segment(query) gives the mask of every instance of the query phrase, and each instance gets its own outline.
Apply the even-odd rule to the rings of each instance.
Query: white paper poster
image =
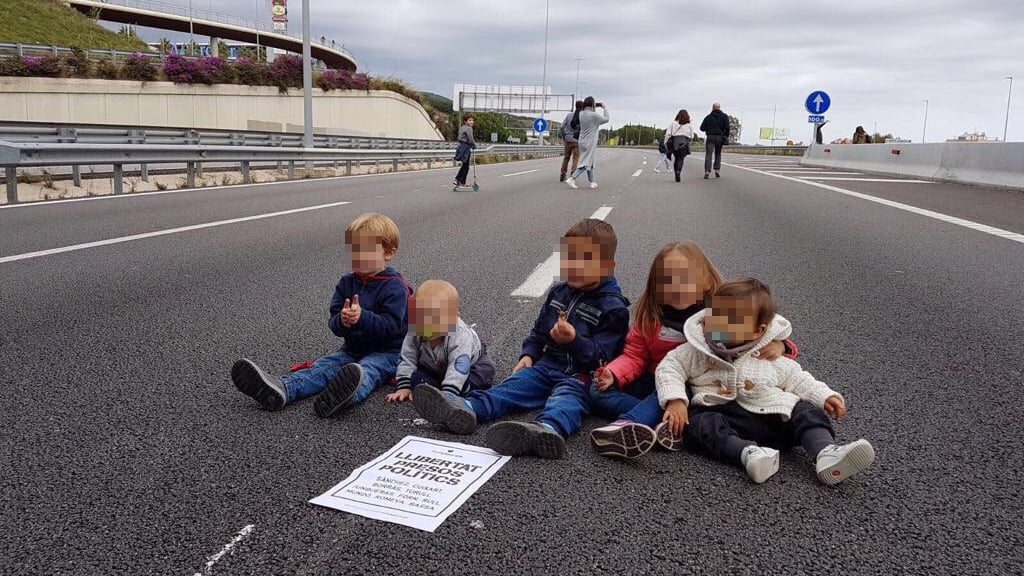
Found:
[[[314,504],[344,511],[374,519],[391,522],[433,532],[510,459],[486,448],[411,436],[407,436],[377,459],[357,469],[346,479],[322,495],[309,501]]]

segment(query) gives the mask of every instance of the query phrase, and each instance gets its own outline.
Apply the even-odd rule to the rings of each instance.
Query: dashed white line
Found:
[[[540,169],[534,169],[532,170],[524,171],[515,173],[500,175],[499,178],[503,178],[516,176],[528,174],[533,173],[538,171]]]
[[[557,279],[559,275],[560,255],[556,250],[543,262],[535,268],[525,282],[513,291],[510,296],[520,298],[538,298],[545,295],[548,289]],[[602,205],[590,218],[604,220],[611,213],[612,207]]]
[[[640,176],[643,171],[643,169],[637,169],[632,175],[633,178]]]
[[[244,217],[181,227],[85,243],[3,257],[0,257],[0,264],[22,260],[52,255],[138,240],[208,228],[292,214],[347,205],[352,202],[345,201],[332,203]]]
[[[255,525],[250,524],[242,528],[237,535],[218,552],[209,557],[202,571],[195,572],[194,576],[209,576],[214,565],[235,546],[255,530]]]
[[[762,171],[733,164],[736,168],[766,175],[772,177],[797,182],[895,208],[974,230],[1024,244],[1024,235],[952,216],[877,197],[806,179],[798,178]]]

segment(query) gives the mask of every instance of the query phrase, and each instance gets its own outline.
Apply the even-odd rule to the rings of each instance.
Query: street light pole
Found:
[[[302,0],[303,54],[303,83],[304,105],[304,129],[303,146],[307,148],[313,147],[313,120],[312,97],[312,69],[311,58],[310,17],[309,0]],[[306,176],[310,176],[313,168],[312,162],[306,162]]]
[[[545,120],[547,103],[546,76],[548,45],[548,38],[549,16],[550,0],[546,0],[545,23],[544,48],[544,56],[541,91],[542,89],[542,105],[541,118]],[[538,136],[538,145],[544,145],[544,140],[543,131]]]
[[[772,132],[770,140],[771,145],[774,146],[776,127],[777,105],[773,105],[772,128]]]
[[[194,39],[193,14],[192,1],[193,0],[189,0],[188,8],[189,10],[189,28],[190,38],[189,53],[191,56],[195,56],[194,49],[195,44]]]
[[[572,57],[577,62],[576,81],[574,95],[575,100],[581,100],[579,93],[580,77],[580,68],[581,62],[585,59],[582,57]]]
[[[1004,128],[1003,143],[1007,142],[1007,138],[1008,122],[1011,102],[1012,92],[1013,76],[1009,76],[1004,78],[1009,80],[1009,87],[1007,103],[1006,115],[1004,124]]]
[[[926,99],[922,101],[926,104],[925,105],[924,122],[922,136],[922,143],[926,143],[926,132],[927,126],[928,112],[929,100]]]

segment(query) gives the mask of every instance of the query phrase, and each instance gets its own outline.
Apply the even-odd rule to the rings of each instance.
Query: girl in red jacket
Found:
[[[662,412],[655,389],[654,380],[655,369],[668,352],[684,343],[683,326],[688,318],[703,309],[722,282],[722,276],[701,249],[692,241],[669,243],[660,250],[652,263],[645,288],[634,310],[633,325],[628,333],[623,353],[600,370],[590,392],[595,415],[617,419],[607,426],[596,429],[591,433],[592,446],[599,455],[633,458],[639,457],[657,444],[668,450],[675,451],[681,449],[682,435],[673,434],[662,420]],[[770,361],[784,354],[794,358],[798,350],[792,342],[775,341],[760,351],[760,358]]]

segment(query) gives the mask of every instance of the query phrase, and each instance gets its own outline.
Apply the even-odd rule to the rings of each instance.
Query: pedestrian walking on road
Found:
[[[674,157],[674,163],[675,181],[680,183],[685,156],[690,155],[690,144],[694,135],[690,117],[687,110],[681,109],[677,114],[674,121],[671,123],[665,133],[664,142]]]
[[[713,103],[712,111],[703,119],[700,130],[706,134],[705,169],[704,179],[708,179],[711,171],[714,170],[717,179],[720,175],[722,150],[730,135],[730,123],[728,115],[722,112],[720,103]]]
[[[580,135],[578,140],[579,150],[579,160],[577,168],[570,177],[566,179],[566,183],[572,188],[577,188],[576,179],[585,172],[590,182],[590,188],[598,188],[594,173],[594,167],[598,145],[600,126],[610,121],[608,111],[603,103],[595,102],[594,97],[588,96],[584,101],[584,108],[579,114]],[[601,112],[597,112],[597,108],[601,108]]]
[[[561,126],[564,144],[564,154],[560,174],[560,182],[564,182],[567,176],[575,171],[577,167],[579,159],[579,146],[578,142],[580,135],[579,113],[583,110],[583,100],[578,100],[575,104],[575,109],[567,115]],[[570,159],[572,164],[569,168]]]
[[[466,114],[463,119],[463,124],[459,130],[457,139],[458,143],[456,150],[455,159],[462,162],[460,169],[453,184],[458,187],[465,187],[469,169],[472,152],[476,147],[473,130],[474,120],[472,115]]]
[[[659,174],[661,171],[660,167],[664,164],[666,172],[670,169],[670,159],[672,158],[671,153],[664,141],[664,139],[659,139],[658,145],[660,157],[658,162],[653,171]]]

